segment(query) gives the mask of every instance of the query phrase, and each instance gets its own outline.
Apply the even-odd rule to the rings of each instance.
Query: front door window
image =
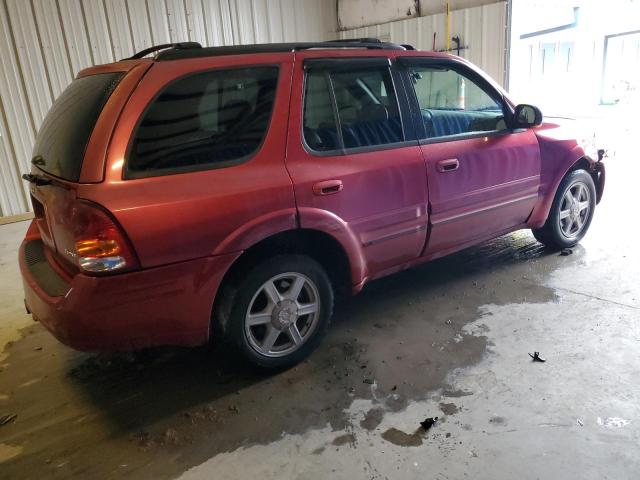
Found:
[[[413,66],[410,72],[425,129],[425,134],[428,139],[485,132],[501,131],[507,128],[504,118],[503,108],[501,102],[490,95],[476,83],[466,76],[449,67],[431,66]]]

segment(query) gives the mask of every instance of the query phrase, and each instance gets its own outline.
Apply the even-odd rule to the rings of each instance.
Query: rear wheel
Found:
[[[551,248],[560,249],[574,246],[584,237],[591,223],[595,209],[596,192],[594,183],[590,174],[584,170],[575,170],[566,175],[560,184],[557,191],[546,222],[540,229],[532,229],[533,234],[538,241]]]
[[[286,368],[299,362],[315,349],[326,332],[333,309],[333,291],[327,274],[315,260],[303,255],[280,255],[264,261],[248,271],[234,288],[235,294],[223,300],[231,302],[230,311],[225,337],[240,353],[254,365],[264,368]]]

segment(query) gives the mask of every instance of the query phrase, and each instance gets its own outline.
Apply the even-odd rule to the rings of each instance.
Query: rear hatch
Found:
[[[107,66],[95,67],[82,72],[55,101],[44,120],[38,132],[33,151],[31,174],[24,176],[30,183],[30,192],[37,226],[48,254],[53,254],[61,261],[63,269],[71,274],[78,270],[78,253],[76,249],[79,231],[93,225],[81,225],[82,220],[92,222],[95,218],[86,218],[87,203],[76,198],[78,184],[87,180],[82,168],[86,162],[103,164],[105,158],[95,158],[97,153],[102,157],[106,154],[106,147],[119,112],[128,98],[136,82],[124,80],[131,70],[138,70],[136,77],[141,77],[148,67],[135,69],[137,62],[123,62]],[[95,143],[105,143],[104,147],[96,148]],[[101,177],[88,180],[101,181]],[[100,214],[109,217],[108,211]]]

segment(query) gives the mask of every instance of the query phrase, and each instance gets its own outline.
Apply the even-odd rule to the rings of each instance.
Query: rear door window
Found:
[[[123,72],[92,75],[76,79],[69,86],[56,100],[46,116],[38,132],[33,151],[33,162],[41,169],[51,174],[69,181],[78,181],[79,179],[85,150],[97,120],[106,102],[122,78]]]
[[[335,70],[311,70],[307,73],[303,122],[305,141],[312,150],[321,151],[367,147],[403,142],[403,131],[398,104],[390,71],[387,66],[373,67],[369,66]]]
[[[278,67],[254,67],[226,70],[218,70],[195,74],[178,80],[166,87],[147,109],[138,125],[129,153],[125,174],[126,178],[134,178],[229,166],[250,158],[259,149],[267,132],[275,99],[278,75]]]

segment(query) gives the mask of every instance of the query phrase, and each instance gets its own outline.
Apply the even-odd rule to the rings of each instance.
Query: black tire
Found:
[[[276,256],[263,261],[243,273],[233,286],[222,289],[222,306],[217,312],[228,311],[228,318],[222,330],[225,342],[232,347],[254,366],[264,369],[285,369],[298,363],[310,354],[320,343],[328,329],[333,311],[334,299],[333,289],[328,276],[322,266],[310,257],[304,255],[291,254]],[[303,332],[305,327],[309,328],[300,345],[291,353],[272,353],[264,354],[258,351],[255,331],[263,326],[246,327],[245,319],[250,307],[261,301],[269,301],[263,288],[266,283],[275,277],[293,273],[305,278],[301,295],[317,296],[318,303],[317,314],[302,315],[295,321],[296,327],[301,326],[298,332]],[[293,343],[289,328],[278,325],[284,329],[277,337],[277,341]],[[293,283],[285,277],[274,282],[278,290],[287,282],[293,287]],[[264,336],[274,329],[274,319],[264,324]],[[266,304],[265,311],[277,309]],[[283,315],[289,320],[295,317],[287,317],[287,312]],[[259,297],[264,294],[264,299]]]
[[[547,219],[542,228],[532,230],[533,235],[539,242],[552,249],[561,249],[575,246],[584,236],[588,230],[594,215],[596,203],[596,189],[591,175],[585,170],[580,169],[569,172],[562,180],[558,188]],[[574,235],[568,235],[561,229],[560,213],[564,198],[567,192],[579,184],[584,185],[588,191],[588,197],[589,209],[584,218],[581,229]]]

